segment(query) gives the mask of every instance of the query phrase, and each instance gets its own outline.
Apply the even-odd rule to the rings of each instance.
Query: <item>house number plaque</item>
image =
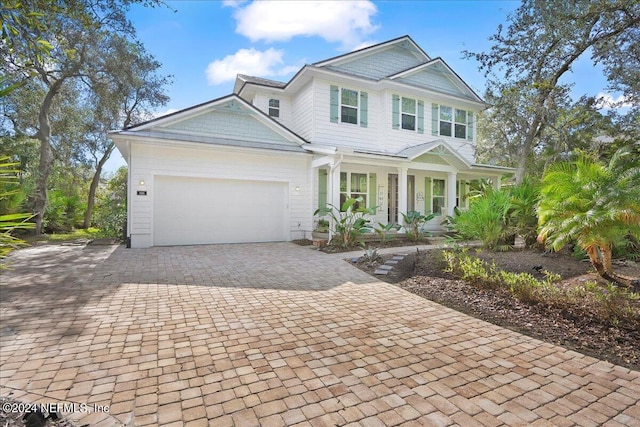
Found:
[[[137,195],[140,196],[145,196],[147,195],[147,191],[145,190],[137,190]]]

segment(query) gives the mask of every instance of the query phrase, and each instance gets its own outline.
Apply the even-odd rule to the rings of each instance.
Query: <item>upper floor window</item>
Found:
[[[341,91],[341,122],[346,123],[357,124],[358,120],[358,91],[342,88]]]
[[[412,131],[417,131],[419,133],[424,133],[424,105],[423,101],[399,96],[394,94],[392,97],[392,129],[402,129]]]
[[[277,99],[269,99],[269,105],[268,114],[270,117],[279,118],[280,116],[280,101]]]
[[[368,117],[368,96],[367,92],[346,88],[340,88],[334,85],[330,85],[330,121],[336,123],[358,124],[362,127],[367,127]]]
[[[432,134],[436,135],[453,137],[473,141],[473,112],[442,105],[432,104]]]
[[[402,97],[402,114],[401,125],[402,129],[414,131],[416,127],[416,100]]]

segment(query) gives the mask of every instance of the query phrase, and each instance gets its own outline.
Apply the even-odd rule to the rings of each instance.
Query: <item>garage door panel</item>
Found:
[[[157,176],[154,182],[155,191],[154,206],[154,246],[219,243],[284,241],[288,239],[287,224],[287,183],[240,180],[228,180]]]

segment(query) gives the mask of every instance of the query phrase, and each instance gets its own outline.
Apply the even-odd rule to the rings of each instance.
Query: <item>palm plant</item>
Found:
[[[607,165],[602,164],[583,153],[576,161],[553,164],[543,177],[540,202],[538,207],[540,231],[537,239],[557,251],[568,244],[575,242],[586,251],[591,263],[600,276],[614,283],[630,285],[632,280],[614,274],[612,266],[612,253],[614,245],[629,235],[640,238],[640,159],[633,155],[629,147],[617,150]]]
[[[18,229],[25,229],[34,228],[35,224],[26,222],[34,215],[27,213],[13,213],[8,206],[1,209],[0,214],[0,268],[2,268],[4,258],[14,249],[25,244],[25,242],[14,236],[13,232]],[[15,168],[18,163],[10,161],[9,156],[0,156],[0,200],[5,200],[18,193],[21,190],[17,186],[17,180],[16,175],[19,171]],[[1,203],[0,206],[5,206]]]

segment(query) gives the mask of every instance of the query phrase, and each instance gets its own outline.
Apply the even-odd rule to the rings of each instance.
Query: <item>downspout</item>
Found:
[[[128,139],[126,142],[128,150],[128,160],[127,189],[127,212],[126,235],[126,248],[131,248],[131,226],[132,194],[132,170],[133,172],[132,161],[131,145]]]

